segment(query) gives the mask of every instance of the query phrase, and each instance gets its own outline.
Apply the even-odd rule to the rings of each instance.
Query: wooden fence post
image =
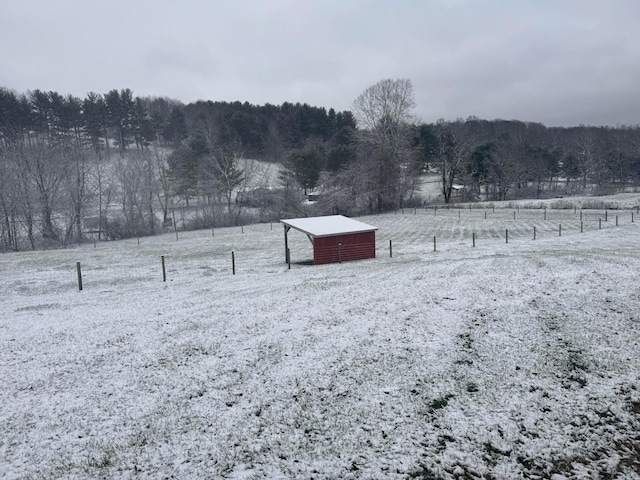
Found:
[[[233,250],[232,253],[232,272],[234,276],[236,272],[235,265],[235,255]]]
[[[536,226],[534,226],[533,229],[533,240],[536,240]]]
[[[393,254],[392,245],[392,241],[390,238],[389,243],[389,248],[390,258],[392,258]]]
[[[506,229],[505,235],[506,243],[508,243],[509,238],[508,233],[508,229]]]
[[[83,290],[82,279],[81,267],[81,263],[79,261],[76,263],[77,271],[78,285],[79,291],[82,291]]]
[[[562,236],[562,228],[560,223],[559,226],[559,236]]]
[[[163,256],[161,256],[161,264],[162,270],[163,282],[166,282],[166,274],[165,261],[165,257]]]
[[[476,246],[475,241],[475,232],[472,232],[472,246],[474,247]]]
[[[436,250],[436,236],[434,236],[433,239],[433,247],[435,253]]]

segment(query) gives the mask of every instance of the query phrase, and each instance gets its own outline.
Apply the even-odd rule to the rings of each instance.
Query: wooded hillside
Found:
[[[353,111],[340,112],[306,104],[254,105],[248,103],[200,101],[186,105],[167,98],[137,98],[130,89],[112,90],[104,94],[91,92],[84,98],[37,90],[21,94],[0,87],[0,244],[3,250],[62,246],[91,237],[111,239],[153,234],[174,221],[176,209],[192,210],[182,228],[198,228],[280,218],[293,215],[338,213],[351,214],[377,212],[420,204],[419,186],[425,172],[440,176],[441,202],[495,200],[581,194],[605,194],[636,187],[640,182],[640,129],[638,125],[613,127],[579,126],[546,128],[543,124],[511,120],[484,120],[473,117],[433,123],[419,122],[413,115],[415,103],[411,81],[402,79],[378,81],[354,101]],[[277,181],[267,180],[265,169],[248,160],[259,160],[277,166]],[[303,210],[304,195],[314,191],[317,203]]]

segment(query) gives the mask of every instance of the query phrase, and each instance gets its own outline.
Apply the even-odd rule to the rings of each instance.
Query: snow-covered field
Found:
[[[83,246],[67,250],[0,255],[0,478],[303,478],[422,479],[455,478],[640,478],[640,214],[631,223],[631,210],[601,211],[584,211],[581,228],[579,211],[542,209],[496,209],[408,211],[360,219],[379,228],[377,259],[315,267],[304,264],[312,257],[310,241],[297,231],[288,234],[294,263],[289,270],[284,262],[283,226],[266,224],[186,233],[144,239]],[[75,261],[81,261],[85,288],[78,292]],[[625,205],[639,205],[640,195],[624,198]],[[163,283],[160,256],[165,255],[167,281]],[[236,275],[231,274],[231,250],[236,257]]]

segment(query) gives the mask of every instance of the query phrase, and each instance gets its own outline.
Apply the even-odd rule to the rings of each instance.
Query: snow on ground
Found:
[[[437,201],[443,201],[443,196],[441,191],[442,187],[441,175],[434,173],[428,173],[420,176],[419,181],[419,185],[416,192],[416,197],[428,202]]]
[[[293,231],[288,235],[294,264],[286,268],[282,225],[266,224],[181,234],[110,243],[54,251],[0,255],[0,447],[0,478],[380,478],[397,479],[414,478],[640,478],[640,217],[625,209],[605,218],[602,211],[579,212],[498,209],[418,211],[359,218],[379,228],[377,259],[322,266],[304,265],[313,256],[306,235]],[[77,290],[75,261],[81,261],[85,288]],[[165,255],[167,282],[162,281],[160,255]],[[231,250],[236,257],[236,275],[231,274]]]
[[[284,169],[283,165],[279,163],[262,161],[250,159],[241,159],[239,162],[240,167],[244,170],[248,178],[247,185],[244,187],[249,190],[259,188],[267,188],[271,189],[279,186],[279,182],[278,177]]]

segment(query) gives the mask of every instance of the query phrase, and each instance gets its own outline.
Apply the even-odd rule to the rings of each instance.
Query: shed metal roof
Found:
[[[339,215],[331,215],[329,216],[312,217],[281,220],[281,223],[295,229],[303,232],[313,238],[341,235],[356,233],[368,232],[377,230],[377,227],[372,226],[356,220]]]

